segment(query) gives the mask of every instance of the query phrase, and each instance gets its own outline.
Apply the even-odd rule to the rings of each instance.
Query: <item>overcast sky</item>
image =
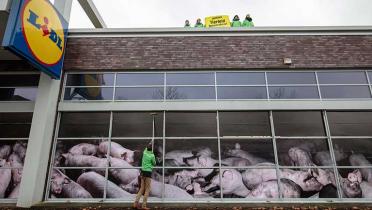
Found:
[[[243,19],[248,12],[250,14],[256,26],[330,26],[353,25],[368,25],[372,26],[372,0],[93,0],[109,28],[158,27],[182,27],[185,19],[189,19],[192,25],[199,16],[204,21],[204,17],[216,15],[229,15],[231,19],[235,13]],[[92,28],[93,26],[76,0],[74,0],[70,23],[70,28]]]

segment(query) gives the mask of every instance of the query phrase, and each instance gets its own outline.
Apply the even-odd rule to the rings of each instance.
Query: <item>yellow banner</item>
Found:
[[[221,15],[219,16],[214,16],[206,17],[205,20],[205,27],[230,27],[230,23],[229,16],[227,15]]]

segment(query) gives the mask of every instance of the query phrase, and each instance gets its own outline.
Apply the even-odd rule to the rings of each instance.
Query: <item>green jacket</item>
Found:
[[[152,172],[152,170],[156,163],[155,158],[155,157],[152,151],[148,151],[146,147],[143,153],[142,161],[142,165],[141,167],[142,171]]]
[[[231,23],[231,27],[241,27],[241,22],[239,20],[235,20],[234,22],[234,19]]]
[[[252,21],[249,21],[245,19],[243,22],[242,26],[245,27],[254,27],[254,25]]]
[[[203,27],[205,26],[201,23],[197,24],[199,23],[195,24],[194,28],[195,27],[199,28],[197,27]]]

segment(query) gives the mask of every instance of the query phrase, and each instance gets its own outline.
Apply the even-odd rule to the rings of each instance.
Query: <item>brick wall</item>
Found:
[[[304,36],[299,35],[273,36],[209,37],[147,37],[125,38],[117,37],[93,38],[69,38],[65,61],[65,69],[94,70],[100,69],[105,70],[136,69],[140,70],[157,69],[171,70],[176,69],[245,69],[268,68],[366,68],[372,68],[372,36],[364,35],[308,35]],[[292,58],[293,64],[289,67],[282,63],[283,56]]]

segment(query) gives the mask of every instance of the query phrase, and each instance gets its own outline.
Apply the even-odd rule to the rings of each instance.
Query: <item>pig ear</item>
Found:
[[[121,154],[121,156],[123,159],[127,159],[127,152],[123,152],[125,153]]]
[[[240,144],[238,143],[235,144],[235,149],[240,150],[241,148]]]
[[[67,153],[61,154],[62,157],[67,158],[68,154],[69,153]]]
[[[233,179],[233,175],[232,171],[228,170],[224,171],[222,175],[223,177],[228,179],[231,180]]]
[[[71,180],[70,180],[66,178],[65,177],[63,184],[67,184],[71,183]]]

